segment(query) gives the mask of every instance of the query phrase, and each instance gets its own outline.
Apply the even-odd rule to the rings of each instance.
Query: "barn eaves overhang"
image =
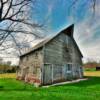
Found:
[[[61,31],[55,35],[40,42],[28,51],[25,53],[19,56],[22,57],[29,54],[30,53],[35,51],[41,48],[50,41],[60,34],[64,33],[69,36],[72,37],[74,43],[82,58],[83,56],[74,38],[73,39],[74,28],[74,24],[71,25],[65,29]]]

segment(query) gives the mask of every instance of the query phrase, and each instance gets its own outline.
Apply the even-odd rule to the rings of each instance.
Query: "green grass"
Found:
[[[37,88],[35,88],[35,87],[31,85],[25,84],[22,82],[17,81],[14,79],[0,79],[0,100],[100,100],[100,77],[89,77],[89,80],[79,82],[79,83],[66,84],[66,85],[59,86],[55,86],[47,88],[41,88],[43,87]]]
[[[96,71],[96,68],[84,68],[84,71]]]

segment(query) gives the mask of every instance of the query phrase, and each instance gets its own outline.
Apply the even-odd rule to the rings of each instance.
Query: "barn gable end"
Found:
[[[44,46],[44,66],[43,71],[44,71],[43,75],[44,79],[42,80],[43,82],[43,84],[47,84],[64,81],[69,80],[71,80],[75,78],[77,79],[78,78],[82,78],[83,74],[82,68],[81,64],[82,66],[82,55],[80,51],[79,53],[79,49],[73,37],[73,30],[69,29],[70,30],[63,31],[51,40],[46,44]],[[71,34],[70,36],[69,34],[70,32]],[[71,27],[72,29],[74,28],[72,27]],[[68,71],[69,69],[69,73]],[[68,36],[67,34],[68,33]]]

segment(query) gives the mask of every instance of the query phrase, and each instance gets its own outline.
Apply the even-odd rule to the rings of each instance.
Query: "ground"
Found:
[[[86,72],[85,73],[85,77],[88,77],[89,79],[85,81],[82,81],[78,83],[73,83],[59,86],[55,86],[47,88],[39,87],[41,88],[36,88],[32,85],[27,84],[23,82],[17,81],[15,78],[15,74],[4,74],[1,76],[0,74],[0,100],[100,100],[100,71],[96,72],[97,71],[88,71]]]

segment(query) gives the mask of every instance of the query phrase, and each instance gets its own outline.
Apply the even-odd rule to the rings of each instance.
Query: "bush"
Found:
[[[96,71],[96,68],[84,68],[85,71]]]
[[[0,71],[3,73],[12,73],[16,72],[16,66],[13,66],[5,64],[0,64]]]

